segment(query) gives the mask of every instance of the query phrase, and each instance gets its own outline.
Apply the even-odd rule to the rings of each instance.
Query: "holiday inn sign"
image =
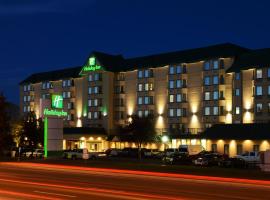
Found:
[[[87,65],[83,66],[82,71],[81,69],[80,75],[83,75],[88,72],[100,70],[103,68],[101,66],[96,64],[96,60],[95,57],[90,57],[88,61]]]

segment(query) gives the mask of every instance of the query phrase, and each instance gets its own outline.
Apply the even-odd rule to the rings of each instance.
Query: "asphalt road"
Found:
[[[0,200],[10,199],[14,199],[18,200],[25,199],[56,200],[61,199],[86,199],[95,200],[108,199],[112,200],[116,199],[149,199],[153,200],[194,199],[243,199],[247,200],[254,199],[270,199],[270,186],[269,182],[265,184],[247,183],[243,182],[225,182],[221,180],[199,180],[191,177],[181,178],[172,176],[168,177],[155,174],[136,174],[136,172],[130,172],[118,170],[103,170],[98,169],[84,170],[84,168],[64,167],[53,165],[49,165],[26,163],[3,163],[0,163]]]

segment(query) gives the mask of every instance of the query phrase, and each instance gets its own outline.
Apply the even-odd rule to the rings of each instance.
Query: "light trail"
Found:
[[[188,174],[177,174],[173,173],[155,172],[142,171],[130,170],[121,169],[99,168],[89,167],[69,166],[53,164],[30,163],[18,163],[8,162],[4,164],[20,167],[37,168],[44,168],[58,170],[56,169],[77,170],[82,171],[97,172],[118,173],[136,175],[142,175],[158,177],[163,177],[178,178],[187,179],[200,180],[211,181],[235,183],[250,184],[255,185],[270,186],[270,181],[264,180],[247,179],[239,178],[216,177],[212,176],[192,175]]]

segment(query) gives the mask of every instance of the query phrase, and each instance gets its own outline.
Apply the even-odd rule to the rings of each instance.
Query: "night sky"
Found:
[[[173,1],[167,0],[85,0],[0,0],[0,79],[1,77],[0,88],[9,100],[18,104],[19,100],[19,88],[18,83],[32,73],[82,65],[91,51],[96,50],[114,54],[122,54],[126,57],[130,57],[204,46],[226,42],[230,42],[251,48],[259,48],[270,47],[270,22],[269,1],[228,0],[224,1],[212,0],[183,1],[177,0]]]

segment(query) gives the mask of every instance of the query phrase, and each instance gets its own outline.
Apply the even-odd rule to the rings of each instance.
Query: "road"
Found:
[[[218,178],[210,180],[210,178],[201,178],[184,175],[178,175],[159,173],[143,173],[126,170],[118,170],[76,167],[45,164],[1,162],[0,165],[0,200],[7,200],[13,199],[20,200],[29,199],[52,200],[75,199],[89,199],[93,200],[108,199],[112,200],[123,199],[132,199],[136,200],[143,199],[159,200],[194,199],[243,199],[247,200],[256,199],[270,199],[270,181],[237,181],[228,179],[224,180]]]

